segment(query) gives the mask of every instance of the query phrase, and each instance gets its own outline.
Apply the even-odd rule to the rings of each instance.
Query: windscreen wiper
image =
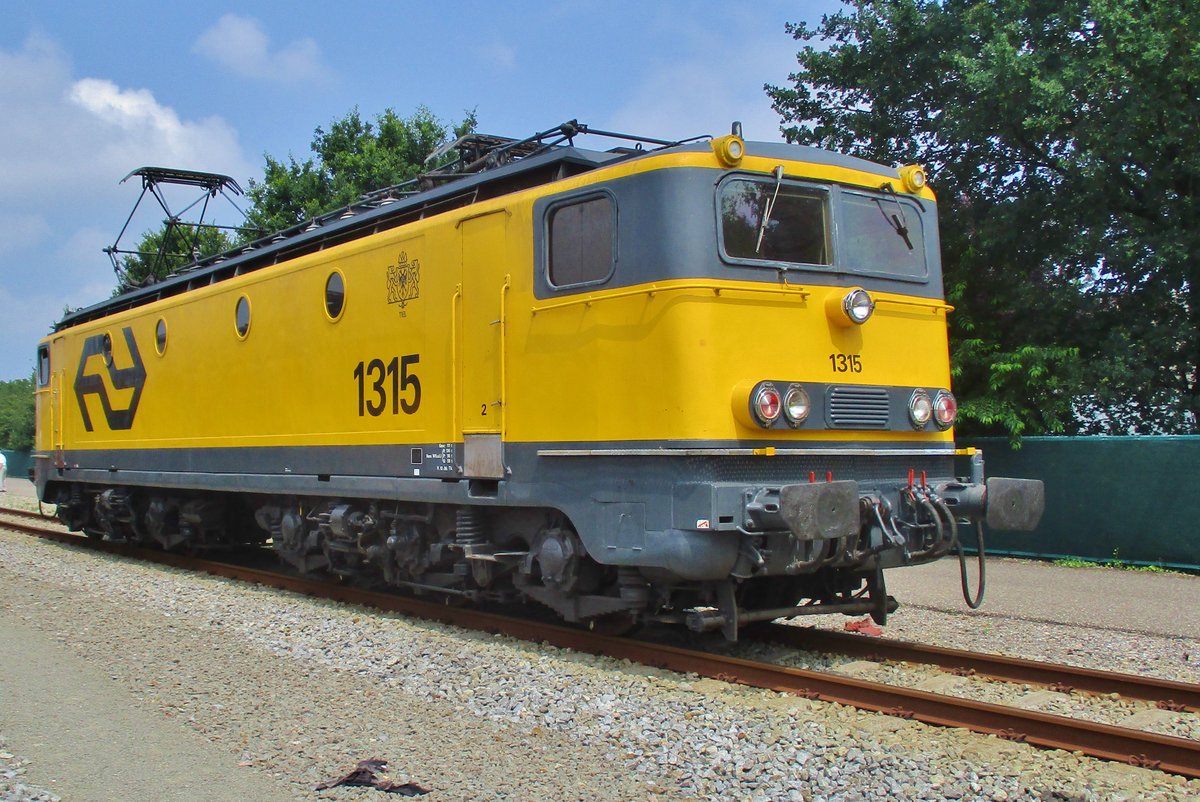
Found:
[[[888,223],[903,240],[910,251],[914,250],[914,246],[910,238],[903,206],[890,182],[881,185],[880,189],[885,195],[890,194],[899,212],[899,217],[895,214],[888,215],[883,209],[882,202],[880,206],[881,212]]]
[[[774,207],[782,182],[784,171],[783,164],[776,166],[773,171],[775,182],[774,191],[772,197],[768,199],[764,207],[756,242],[755,254],[760,253],[764,236],[772,215]]]

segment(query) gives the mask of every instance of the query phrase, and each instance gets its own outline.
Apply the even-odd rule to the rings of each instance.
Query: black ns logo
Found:
[[[93,335],[85,341],[74,385],[75,392],[86,430],[90,432],[95,430],[84,398],[91,394],[98,395],[109,430],[127,430],[131,428],[146,378],[146,372],[131,327],[126,327],[122,330],[133,364],[129,367],[116,369],[108,334]],[[113,408],[101,372],[85,374],[89,357],[102,354],[110,381],[116,390],[134,389],[127,409],[119,410]]]

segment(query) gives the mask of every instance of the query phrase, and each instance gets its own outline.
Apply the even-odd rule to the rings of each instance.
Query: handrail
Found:
[[[505,438],[507,432],[506,427],[506,412],[507,386],[506,382],[507,324],[506,302],[509,289],[511,276],[506,273],[500,292],[499,327],[500,325],[499,358],[500,384],[500,430],[501,440]]]
[[[451,426],[451,433],[461,426],[458,414],[459,399],[458,373],[462,365],[459,350],[458,326],[460,322],[459,309],[462,297],[462,283],[456,284],[450,301],[451,309],[450,321],[451,325],[451,363],[450,378],[451,386],[450,390],[452,415]]]
[[[661,287],[655,285],[649,288],[641,287],[608,293],[598,296],[581,297],[532,307],[530,312],[535,315],[540,312],[580,305],[588,307],[597,302],[637,296],[644,294],[651,298],[658,293],[699,290],[710,291],[717,297],[727,292],[741,292],[780,295],[794,295],[805,301],[812,293],[800,287],[792,289],[782,289],[778,287],[756,287],[752,286],[716,287],[709,284],[695,282]],[[933,313],[953,311],[955,307],[943,302],[924,300],[915,300],[883,297],[876,299],[876,305],[910,306],[928,310]]]
[[[944,302],[911,300],[907,299],[879,298],[875,299],[876,306],[885,305],[906,306],[910,306],[927,309],[933,313],[940,311],[951,312],[955,307]]]
[[[705,283],[695,282],[684,284],[676,284],[664,287],[653,285],[649,288],[641,287],[608,293],[601,296],[594,296],[575,298],[531,308],[531,313],[535,315],[540,312],[580,305],[589,307],[596,302],[636,296],[644,294],[652,298],[658,293],[677,292],[700,290],[711,292],[717,297],[727,292],[741,292],[765,294],[797,296],[800,300],[805,300],[812,294],[802,288],[784,289],[777,287],[760,287],[750,286],[718,287]]]

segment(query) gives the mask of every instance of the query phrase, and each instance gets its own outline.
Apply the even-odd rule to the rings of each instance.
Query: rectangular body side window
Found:
[[[553,207],[549,214],[549,281],[552,286],[559,287],[603,282],[612,275],[614,266],[614,236],[615,208],[611,196],[604,194]]]

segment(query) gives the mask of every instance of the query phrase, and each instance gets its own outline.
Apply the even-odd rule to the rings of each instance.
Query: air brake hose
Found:
[[[962,590],[965,602],[970,609],[978,609],[982,604],[986,587],[986,560],[983,523],[981,519],[976,522],[978,544],[978,591],[973,600],[969,590],[969,584],[967,573],[966,559],[962,546],[957,537],[957,529],[955,533],[955,539],[959,561]]]
[[[929,515],[932,519],[936,528],[936,533],[934,545],[927,549],[922,549],[922,555],[935,551],[945,534],[942,522],[942,515],[935,506],[935,503],[929,495],[918,499]]]
[[[964,600],[970,609],[977,609],[981,606],[986,588],[986,558],[982,519],[977,521],[978,550],[978,592],[974,599],[970,595],[965,556],[958,535],[958,524],[953,512],[945,502],[938,498],[934,498],[933,502],[939,512],[943,514],[950,526],[950,537],[951,547],[956,549],[960,567],[961,584]]]

